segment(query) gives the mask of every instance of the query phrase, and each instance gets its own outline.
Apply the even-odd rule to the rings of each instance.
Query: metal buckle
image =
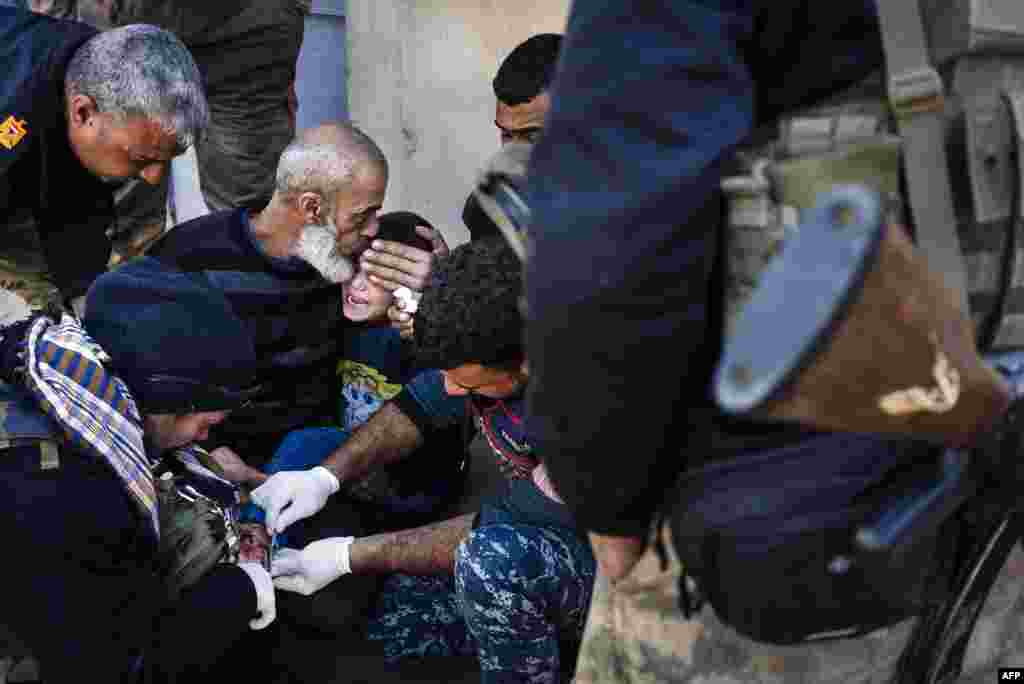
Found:
[[[897,119],[903,120],[919,114],[941,112],[945,106],[944,89],[941,77],[933,67],[893,75],[888,82],[889,103]]]

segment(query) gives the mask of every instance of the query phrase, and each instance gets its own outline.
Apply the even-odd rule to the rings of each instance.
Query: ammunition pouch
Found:
[[[875,76],[821,106],[783,118],[773,132],[759,131],[757,138],[772,138],[768,144],[751,144],[737,153],[736,174],[723,180],[722,187],[728,199],[726,309],[729,332],[764,269],[823,194],[838,185],[860,185],[881,194],[889,221],[911,226],[913,218],[905,205],[905,175],[921,171],[905,167],[902,142],[887,104],[881,79]],[[1024,53],[963,54],[943,68],[952,95],[947,94],[943,126],[958,241],[973,329],[983,350],[1024,349],[1024,222],[1021,215],[1024,156],[1019,152],[1024,135]],[[917,226],[916,240],[928,254],[929,226]],[[941,273],[951,266],[940,263],[932,265]]]
[[[855,543],[856,531],[894,499],[901,483],[935,476],[934,459],[926,458],[934,449],[925,445],[891,442],[858,435],[821,435],[783,449],[710,465],[703,474],[692,473],[682,480],[668,514],[674,546],[688,578],[680,589],[684,610],[696,607],[693,600],[709,602],[721,620],[749,638],[765,643],[790,644],[854,636],[902,621],[943,598],[950,573],[946,570],[957,549],[947,541],[951,520],[906,544],[873,554],[861,554]]]

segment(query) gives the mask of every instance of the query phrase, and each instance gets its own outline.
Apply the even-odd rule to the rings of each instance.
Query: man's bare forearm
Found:
[[[458,545],[470,533],[474,514],[466,514],[445,521],[407,530],[379,534],[357,539],[353,543],[349,552],[352,572],[358,574],[381,574],[397,572],[415,575],[433,575],[454,574],[455,551]]]
[[[322,463],[328,469],[343,483],[359,479],[372,470],[400,460],[424,443],[423,436],[416,424],[401,411],[394,403],[389,401],[384,404],[366,423],[359,428]]]

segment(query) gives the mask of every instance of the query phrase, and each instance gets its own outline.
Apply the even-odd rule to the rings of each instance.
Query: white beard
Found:
[[[310,264],[327,280],[336,283],[347,282],[355,275],[355,267],[351,260],[337,251],[335,231],[331,227],[319,225],[306,225],[301,230],[298,238],[293,247],[293,255]]]

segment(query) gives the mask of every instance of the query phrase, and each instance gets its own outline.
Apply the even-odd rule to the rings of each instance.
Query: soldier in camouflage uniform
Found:
[[[739,308],[723,296],[748,291],[757,281],[748,271],[761,268],[786,234],[787,216],[774,216],[750,243],[731,243],[740,259],[722,256],[727,240],[718,190],[736,148],[778,136],[777,121],[862,81],[884,65],[875,2],[819,3],[808,0],[668,3],[574,2],[545,134],[534,149],[531,166],[532,248],[526,269],[531,427],[557,490],[589,533],[600,567],[577,671],[579,684],[600,682],[721,684],[849,681],[887,683],[913,633],[917,618],[899,619],[860,636],[780,646],[742,636],[707,604],[696,603],[679,557],[693,558],[692,549],[670,536],[659,515],[684,500],[675,486],[686,471],[697,482],[688,496],[727,490],[714,465],[751,459],[763,489],[738,492],[724,504],[753,509],[774,491],[791,504],[815,494],[796,487],[829,484],[778,473],[785,449],[811,440],[797,428],[748,424],[717,415],[708,393],[728,315]],[[965,660],[967,681],[992,681],[991,667],[1024,664],[1024,636],[1021,632],[1022,555],[1018,547],[1007,563],[985,605]],[[842,450],[842,436],[822,434],[818,464],[856,456]],[[772,593],[756,563],[730,571],[750,573],[746,590]],[[764,191],[753,183],[725,189],[752,198]],[[777,527],[762,532],[767,541],[781,533]],[[756,225],[746,214],[738,225]]]

